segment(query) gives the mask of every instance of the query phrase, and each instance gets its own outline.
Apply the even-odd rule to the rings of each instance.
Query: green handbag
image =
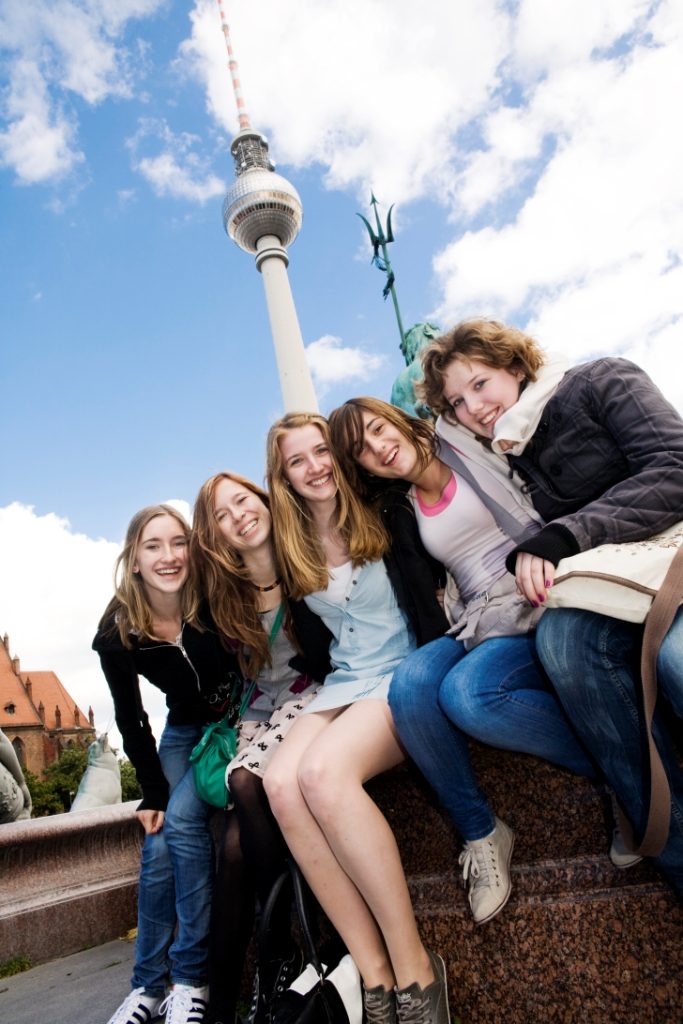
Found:
[[[237,746],[238,725],[249,704],[256,683],[252,681],[244,695],[237,715],[233,720],[223,719],[207,726],[201,738],[190,754],[189,761],[192,766],[195,785],[199,797],[207,803],[218,808],[225,809],[229,805],[230,796],[226,781],[226,768],[236,754]],[[269,640],[271,646],[280,628],[284,612],[284,604],[281,604],[272,627]]]
[[[237,726],[248,705],[255,686],[252,682],[242,701],[236,721],[230,725],[226,719],[208,725],[201,738],[190,754],[189,761],[192,765],[195,787],[200,798],[213,806],[224,809],[229,805],[229,792],[226,782],[226,768],[235,755],[237,748]]]

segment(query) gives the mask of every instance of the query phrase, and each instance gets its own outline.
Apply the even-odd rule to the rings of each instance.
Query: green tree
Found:
[[[124,802],[136,799],[141,799],[142,795],[142,791],[137,779],[134,767],[130,761],[126,759],[119,760],[121,776],[122,796],[122,801]]]
[[[24,777],[32,799],[32,817],[41,817],[64,812],[63,800],[54,790],[51,784],[36,776],[29,769],[23,768]]]
[[[87,749],[73,746],[63,751],[58,760],[46,768],[41,779],[28,770],[24,770],[25,779],[33,800],[33,817],[39,817],[68,811],[86,767],[88,754]]]

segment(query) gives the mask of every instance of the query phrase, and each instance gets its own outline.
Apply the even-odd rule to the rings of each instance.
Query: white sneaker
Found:
[[[459,863],[463,869],[463,881],[469,884],[468,897],[474,919],[477,924],[485,923],[495,916],[505,905],[511,892],[510,864],[514,841],[514,832],[497,817],[495,827],[489,835],[477,840],[468,841],[459,857]]]
[[[107,1024],[147,1024],[158,1016],[163,999],[164,998],[144,995],[144,988],[134,989],[115,1012]]]
[[[179,984],[175,984],[159,1009],[160,1014],[166,1013],[166,1024],[202,1024],[208,1007],[208,986],[195,987]]]

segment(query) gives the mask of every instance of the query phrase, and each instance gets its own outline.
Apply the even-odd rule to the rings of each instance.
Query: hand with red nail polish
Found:
[[[538,607],[546,601],[548,589],[552,586],[555,574],[555,567],[551,562],[526,552],[520,552],[517,557],[515,568],[516,583],[518,592],[527,599],[533,607]]]

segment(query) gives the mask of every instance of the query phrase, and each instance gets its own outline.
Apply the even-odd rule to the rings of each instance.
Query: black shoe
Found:
[[[294,948],[288,957],[269,961],[259,965],[255,974],[251,1008],[244,1024],[270,1024],[272,1015],[290,985],[303,970],[304,958],[300,949]]]

